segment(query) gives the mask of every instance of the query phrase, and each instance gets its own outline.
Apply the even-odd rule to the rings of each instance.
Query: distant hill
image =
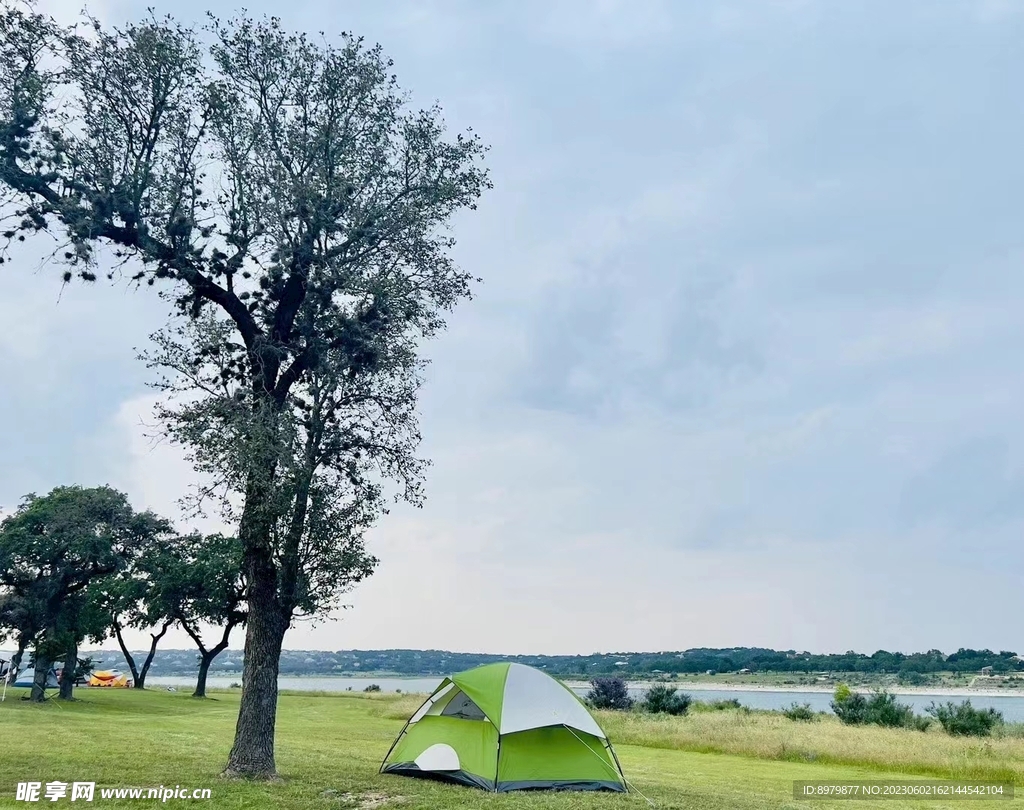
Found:
[[[502,655],[449,652],[438,650],[356,650],[318,651],[286,650],[281,654],[281,675],[327,676],[331,675],[388,674],[407,676],[448,674],[495,661],[513,661],[541,668],[556,676],[585,678],[613,674],[625,677],[650,677],[660,675],[703,673],[710,670],[721,674],[740,671],[812,673],[827,672],[899,673],[976,672],[987,666],[995,673],[1024,670],[1024,661],[1015,652],[962,649],[948,655],[937,650],[910,654],[882,651],[869,655],[857,653],[826,654],[741,647],[737,648],[697,648],[680,651],[607,653],[582,656]],[[154,676],[182,676],[195,674],[197,666],[196,650],[158,650],[150,673]],[[226,650],[215,661],[210,675],[240,675],[244,654],[239,650]],[[115,650],[84,652],[96,661],[98,668],[126,668],[122,654]],[[143,660],[145,653],[132,653]]]

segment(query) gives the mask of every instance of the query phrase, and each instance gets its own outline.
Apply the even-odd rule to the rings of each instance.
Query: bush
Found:
[[[831,705],[833,711],[842,722],[850,725],[871,724],[886,727],[901,727],[925,731],[931,723],[929,719],[915,716],[911,706],[899,703],[894,695],[884,690],[875,691],[869,699],[861,694],[852,692],[848,685],[840,684],[835,691]]]
[[[599,709],[628,710],[633,706],[634,701],[629,695],[625,681],[621,678],[610,677],[593,678],[590,682],[592,688],[586,697],[587,702],[594,708]]]
[[[677,687],[657,684],[647,691],[641,704],[642,710],[652,713],[663,713],[678,716],[686,714],[690,706],[692,699],[690,695],[677,692]]]
[[[805,703],[801,705],[794,702],[790,707],[783,710],[784,716],[791,720],[798,721],[813,721],[818,719],[818,714],[813,711],[809,703]]]
[[[376,692],[380,692],[381,690],[380,686],[376,684],[371,684],[365,687],[363,691],[367,693]]]
[[[874,692],[867,702],[866,723],[889,727],[913,727],[915,717],[911,706],[899,703],[894,695],[883,690]]]
[[[712,710],[718,711],[743,708],[743,707],[739,700],[734,698],[735,699],[723,699],[712,701],[707,704]]]
[[[863,695],[853,692],[847,684],[841,682],[835,690],[830,707],[843,724],[854,725],[859,725],[866,722],[867,710],[867,700]]]
[[[1003,715],[994,709],[976,709],[971,704],[969,699],[958,705],[951,702],[941,705],[933,703],[925,710],[928,714],[935,718],[948,734],[956,736],[990,736],[994,727],[1003,723]]]

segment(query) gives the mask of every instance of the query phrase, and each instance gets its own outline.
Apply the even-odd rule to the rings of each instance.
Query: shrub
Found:
[[[363,691],[368,693],[375,692],[380,692],[381,690],[380,686],[376,684],[371,684],[365,687]]]
[[[942,705],[933,703],[926,709],[928,714],[935,718],[948,734],[956,736],[989,736],[995,726],[1002,724],[1003,720],[1002,714],[994,709],[977,709],[972,706],[969,699],[958,705],[951,702]]]
[[[586,697],[587,702],[594,708],[599,709],[628,710],[633,706],[634,700],[629,696],[627,686],[623,678],[609,677],[600,677],[590,680],[591,688]]]
[[[858,725],[866,722],[867,710],[867,700],[863,695],[853,692],[847,684],[841,682],[835,690],[830,707],[843,724]]]
[[[870,724],[888,727],[902,727],[925,731],[931,723],[929,719],[915,716],[911,706],[899,703],[894,695],[884,690],[875,691],[869,699],[861,694],[852,692],[848,685],[840,684],[835,691],[831,705],[833,711],[843,723],[851,725]]]
[[[818,714],[813,711],[809,703],[805,703],[801,705],[794,702],[791,706],[783,710],[784,716],[791,720],[798,721],[813,721],[818,719]]]
[[[692,699],[690,695],[677,692],[676,686],[667,686],[663,684],[657,684],[647,691],[641,704],[642,710],[652,713],[663,713],[678,716],[686,714],[690,706]]]
[[[734,699],[723,699],[712,701],[707,704],[711,709],[719,711],[733,709],[741,709],[743,706],[738,699],[732,698]]]
[[[911,706],[899,703],[894,695],[883,690],[873,692],[867,703],[866,723],[887,727],[913,727],[914,721],[914,714]]]

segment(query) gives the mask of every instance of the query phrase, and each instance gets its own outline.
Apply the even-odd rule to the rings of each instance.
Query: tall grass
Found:
[[[711,753],[723,753],[794,762],[816,762],[869,767],[882,770],[955,779],[992,780],[1024,784],[1024,725],[1010,723],[989,739],[951,737],[937,728],[926,732],[907,729],[843,725],[833,716],[823,716],[820,723],[798,723],[784,717],[781,713],[735,710],[692,713],[683,717],[659,716],[630,712],[595,712],[596,717],[614,743]]]

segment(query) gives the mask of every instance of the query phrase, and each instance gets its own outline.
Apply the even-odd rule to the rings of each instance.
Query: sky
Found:
[[[457,261],[484,281],[425,350],[431,362],[421,402],[423,453],[432,460],[424,509],[397,508],[368,535],[380,569],[349,595],[335,620],[289,630],[286,648],[436,648],[497,653],[576,653],[742,646],[828,651],[977,647],[1023,650],[1024,492],[1024,159],[1023,52],[1024,6],[1010,2],[680,2],[649,0],[289,2],[286,6],[248,0],[251,15],[277,14],[289,28],[333,35],[347,29],[381,44],[417,105],[440,101],[452,132],[471,127],[487,142],[494,189],[455,226]],[[35,246],[0,269],[0,507],[60,484],[110,484],[188,528],[176,504],[195,477],[175,447],[153,441],[151,373],[134,356],[166,312],[155,294],[102,284],[60,288],[58,267],[37,267]],[[140,18],[149,4],[187,23],[202,23],[203,4],[101,0],[88,8],[108,24]],[[64,21],[76,17],[79,0],[46,0],[39,5]],[[191,646],[179,632],[165,646]]]

